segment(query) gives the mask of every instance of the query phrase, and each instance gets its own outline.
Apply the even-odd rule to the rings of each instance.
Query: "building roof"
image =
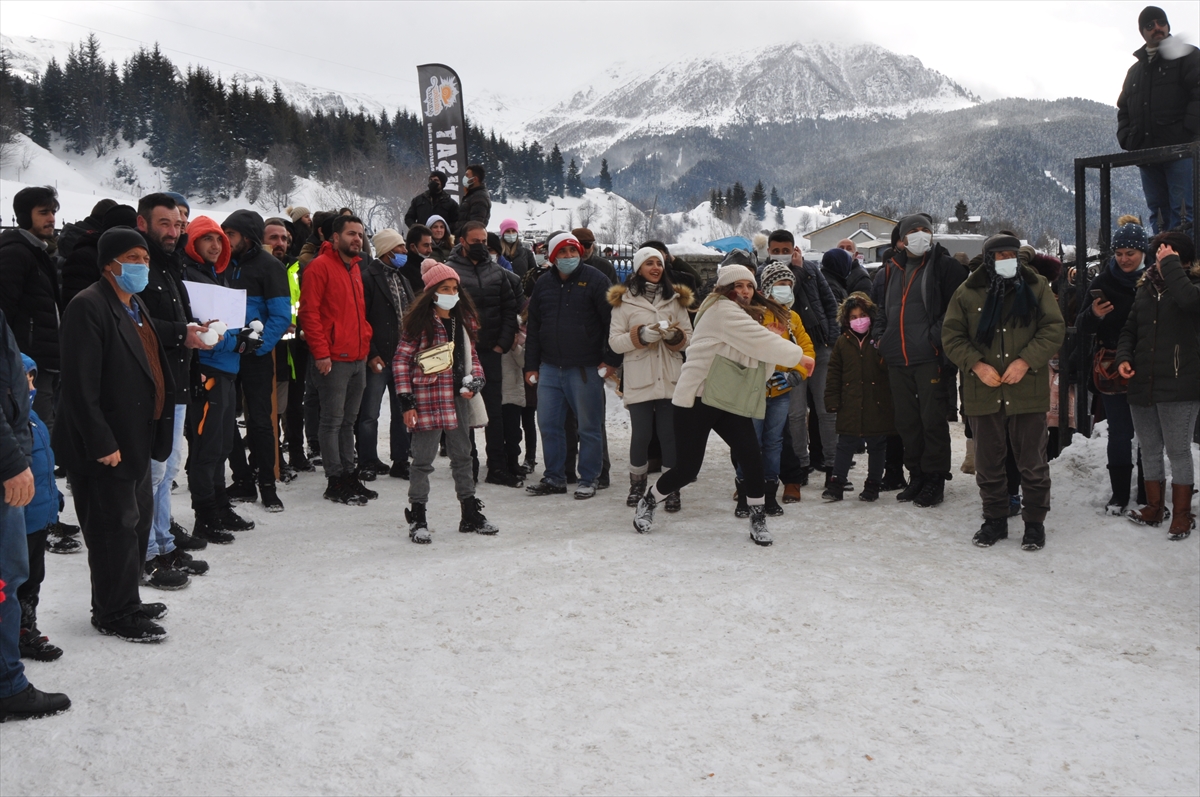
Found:
[[[812,231],[808,233],[805,237],[810,237],[813,235],[838,226],[863,216],[868,216],[880,220],[889,224],[895,225],[898,221],[886,217],[864,211],[859,211],[830,224]]]

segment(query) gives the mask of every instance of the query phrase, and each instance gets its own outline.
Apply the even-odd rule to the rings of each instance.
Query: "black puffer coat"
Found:
[[[458,210],[458,219],[453,231],[456,236],[460,235],[461,228],[467,221],[478,221],[486,225],[490,222],[491,206],[491,201],[489,193],[484,185],[470,187],[462,198]]]
[[[872,283],[871,278],[861,264],[855,261],[844,278],[828,268],[822,267],[822,273],[839,307],[849,294],[856,292],[861,292],[870,296]]]
[[[1192,142],[1200,138],[1200,51],[1190,45],[1180,45],[1190,48],[1188,55],[1172,60],[1164,59],[1161,54],[1150,63],[1145,46],[1134,52],[1137,62],[1128,70],[1118,102],[1118,144],[1127,151]]]
[[[1161,402],[1194,401],[1200,396],[1200,265],[1194,265],[1186,273],[1177,255],[1163,258],[1160,265],[1166,289],[1160,294],[1145,276],[1138,286],[1133,305],[1119,339],[1116,363],[1130,362],[1135,370],[1127,394],[1128,402],[1135,406],[1147,406]]]
[[[0,304],[22,352],[34,359],[41,371],[60,371],[59,330],[61,302],[57,276],[49,254],[27,230],[13,229],[0,234]]]
[[[64,309],[77,294],[101,278],[101,271],[98,261],[98,241],[103,231],[93,230],[83,233],[77,240],[62,267],[62,305]]]
[[[452,231],[456,229],[459,216],[459,206],[449,194],[443,191],[434,198],[428,190],[413,198],[405,217],[405,226],[410,227],[416,224],[425,225],[430,216],[437,215],[441,216],[446,220],[448,229]]]
[[[479,349],[490,350],[498,346],[506,352],[511,348],[518,328],[517,320],[520,304],[505,270],[490,259],[476,265],[463,255],[461,246],[456,246],[445,263],[459,274],[460,288],[470,296],[479,314],[481,325],[478,334]]]

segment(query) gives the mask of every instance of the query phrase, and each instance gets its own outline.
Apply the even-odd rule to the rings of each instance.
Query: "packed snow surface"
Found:
[[[1107,494],[1103,436],[1077,442],[1053,463],[1054,499],[1045,551],[1021,552],[1018,532],[988,551],[969,543],[980,521],[976,486],[956,471],[943,506],[920,510],[885,493],[878,503],[822,503],[815,483],[771,525],[775,546],[761,549],[748,540],[747,521],[733,518],[728,451],[714,436],[700,481],[683,492],[683,512],[661,516],[652,535],[634,534],[623,482],[628,430],[614,396],[609,399],[613,486],[587,503],[480,484],[486,515],[502,527],[499,536],[460,535],[447,459],[437,459],[430,512],[434,543],[414,546],[400,527],[408,483],[383,477],[373,485],[382,496],[364,509],[323,502],[319,473],[281,487],[284,514],[242,505],[259,527],[202,553],[213,571],[176,594],[143,589],[143,599],[167,602],[170,638],[158,645],[133,645],[96,634],[89,625],[86,556],[50,556],[40,613],[42,630],[67,651],[57,663],[26,665],[35,686],[68,692],[75,705],[64,716],[0,726],[0,793],[230,794],[821,793],[952,793],[1195,794],[1200,792],[1199,533],[1184,543],[1099,513]],[[191,525],[183,476],[174,511]],[[862,485],[865,456],[850,478]]]

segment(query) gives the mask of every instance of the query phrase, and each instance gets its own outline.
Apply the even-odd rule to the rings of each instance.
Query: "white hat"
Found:
[[[641,248],[634,253],[633,260],[633,267],[635,275],[639,271],[642,265],[651,257],[657,258],[661,264],[665,265],[665,258],[661,251],[653,247],[646,247]]]
[[[731,264],[720,267],[718,270],[716,286],[721,287],[731,285],[741,280],[749,280],[757,289],[757,281],[753,272],[744,266],[737,264]]]
[[[376,233],[372,238],[372,245],[376,252],[381,255],[389,253],[399,245],[404,242],[404,238],[397,230],[390,228],[385,228]]]

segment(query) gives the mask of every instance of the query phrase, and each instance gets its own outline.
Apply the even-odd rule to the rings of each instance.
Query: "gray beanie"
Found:
[[[897,225],[899,232],[899,236],[902,238],[914,229],[918,227],[924,227],[929,228],[932,232],[932,223],[928,216],[919,213],[909,215],[902,218]]]

